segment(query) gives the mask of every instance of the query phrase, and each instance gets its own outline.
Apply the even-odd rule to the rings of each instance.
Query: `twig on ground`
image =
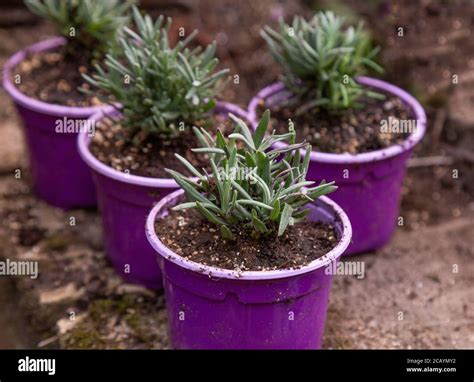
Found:
[[[411,158],[408,163],[409,168],[425,167],[438,166],[448,166],[454,163],[454,158],[440,155],[441,156],[437,156],[421,157]]]
[[[43,340],[38,343],[38,348],[42,348],[51,344],[57,341],[60,338],[56,335],[54,335],[50,337]]]

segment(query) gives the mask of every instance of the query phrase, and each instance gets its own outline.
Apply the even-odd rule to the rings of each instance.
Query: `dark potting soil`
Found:
[[[134,175],[157,178],[171,178],[165,170],[167,168],[178,171],[186,175],[191,175],[188,171],[175,156],[175,152],[185,158],[199,170],[209,164],[205,155],[193,153],[190,149],[201,147],[196,137],[189,127],[174,138],[166,140],[151,136],[139,142],[132,138],[130,132],[116,121],[106,119],[97,124],[94,136],[90,146],[91,153],[100,161],[116,170],[124,172],[128,170],[130,174]],[[219,128],[224,134],[232,130],[233,124],[225,115],[211,115],[210,120],[196,121],[195,125],[204,127],[213,135]]]
[[[284,133],[288,131],[288,120],[291,119],[297,133],[297,141],[305,140],[311,144],[313,151],[338,154],[343,153],[358,154],[382,149],[395,144],[400,144],[410,135],[410,131],[400,132],[408,126],[406,122],[413,118],[410,114],[410,110],[399,97],[390,96],[383,100],[365,99],[361,108],[349,109],[337,112],[316,108],[296,116],[296,110],[300,105],[286,105],[276,106],[271,109],[271,118],[270,129],[274,129],[279,133]],[[260,116],[263,111],[263,103],[260,107]],[[380,128],[385,124],[389,129]],[[412,127],[415,123],[414,120],[410,122]]]
[[[88,95],[78,90],[79,86],[85,89],[90,89],[89,84],[83,79],[82,74],[86,74],[90,73],[89,62],[85,57],[76,57],[72,58],[68,55],[66,55],[64,49],[58,49],[54,51],[40,52],[30,54],[17,66],[12,74],[12,80],[21,92],[30,97],[52,104],[83,107],[100,105],[101,101],[97,97]],[[20,77],[20,84],[16,83],[15,78],[19,73]]]
[[[221,238],[219,228],[206,220],[195,210],[170,211],[168,216],[155,222],[155,229],[161,241],[178,255],[198,263],[236,271],[265,271],[283,269],[296,269],[306,265],[327,253],[335,247],[338,241],[334,227],[330,225],[311,221],[301,222],[287,228],[286,232],[280,238],[276,235],[263,236],[258,240],[254,240],[244,228],[236,232],[236,241],[228,241]]]

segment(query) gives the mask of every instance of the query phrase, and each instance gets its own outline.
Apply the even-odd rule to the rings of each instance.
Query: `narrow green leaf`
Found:
[[[254,145],[252,140],[248,140],[245,136],[239,133],[233,133],[229,135],[229,139],[230,138],[242,141],[250,148],[253,149],[255,149]]]
[[[175,156],[193,175],[201,179],[202,180],[204,180],[204,176],[187,160],[179,154],[175,153]]]
[[[206,147],[202,148],[195,148],[190,150],[194,152],[196,153],[213,154],[225,155],[226,154],[224,150],[216,148]]]
[[[300,191],[301,189],[301,188],[310,186],[314,184],[314,181],[303,181],[292,185],[284,190],[281,194],[281,196],[284,196],[289,194],[295,191]]]
[[[271,171],[270,160],[264,152],[258,151],[256,153],[256,162],[257,172],[258,174],[266,184],[270,184],[271,175]]]
[[[257,213],[255,209],[252,209],[252,221],[254,228],[258,231],[262,233],[267,233],[268,231],[267,227],[265,225],[258,217]]]
[[[210,202],[196,190],[197,185],[193,182],[187,179],[180,174],[175,171],[169,169],[165,169],[175,180],[182,189],[186,192],[187,196],[193,200],[198,201],[205,203]]]
[[[201,203],[200,202],[196,202],[196,207],[201,214],[208,220],[212,223],[216,224],[217,225],[225,225],[226,223],[223,219],[219,218],[216,214],[213,213]]]
[[[275,221],[279,219],[280,215],[280,201],[277,199],[276,199],[273,204],[273,209],[269,217],[271,221],[272,220]]]
[[[289,223],[293,212],[293,209],[289,204],[285,203],[284,204],[280,219],[278,231],[278,236],[281,236],[285,231]]]
[[[225,225],[220,225],[221,235],[224,239],[233,241],[234,239],[235,241],[235,237],[234,235],[229,228]]]
[[[273,211],[273,207],[261,202],[255,200],[251,200],[243,199],[241,200],[237,200],[237,203],[241,205],[249,205],[253,206],[258,207],[272,211]]]
[[[173,207],[172,210],[177,211],[183,210],[185,209],[196,208],[196,202],[185,202],[187,203],[182,203],[178,205]],[[218,207],[212,204],[208,203],[202,203],[203,206],[210,209],[217,211],[217,212],[220,211]]]
[[[237,124],[242,134],[245,138],[245,139],[248,143],[249,147],[255,149],[255,146],[254,146],[252,134],[244,121],[233,114],[229,112],[229,117]]]
[[[270,118],[270,110],[266,109],[262,115],[262,116],[259,122],[254,135],[253,140],[255,148],[258,149],[267,131],[268,125]]]
[[[248,200],[253,200],[253,198],[249,195],[247,191],[245,191],[243,187],[238,184],[235,180],[231,179],[230,180],[233,186],[242,196]]]
[[[253,168],[257,166],[257,163],[251,153],[247,152],[245,152],[245,157],[246,163],[248,166]]]
[[[225,151],[226,151],[226,142],[224,137],[221,131],[219,129],[216,134],[216,147]],[[228,152],[227,153],[228,155]]]

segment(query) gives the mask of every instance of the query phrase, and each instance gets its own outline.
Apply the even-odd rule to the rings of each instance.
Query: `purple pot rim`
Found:
[[[14,100],[18,104],[30,110],[47,115],[62,116],[68,116],[72,118],[87,118],[92,114],[103,108],[105,106],[75,107],[49,103],[35,99],[26,95],[19,90],[11,80],[11,71],[30,53],[50,50],[65,44],[66,40],[62,37],[54,37],[31,45],[13,54],[4,64],[2,82],[5,90]]]
[[[113,179],[120,182],[139,186],[155,188],[175,188],[179,187],[174,178],[155,178],[130,174],[126,174],[120,171],[116,170],[100,161],[90,152],[89,147],[91,138],[86,131],[78,132],[77,143],[78,151],[81,157],[88,166],[105,177]],[[115,106],[107,105],[89,117],[88,123],[93,125],[106,116],[120,113]],[[215,110],[222,109],[240,115],[245,118],[248,118],[245,110],[234,104],[228,102],[218,101]],[[197,177],[191,177],[192,181],[197,181]]]
[[[404,90],[390,83],[374,78],[361,76],[355,80],[361,84],[378,89],[386,93],[392,94],[398,97],[408,105],[412,110],[417,121],[416,129],[403,143],[392,145],[386,148],[365,153],[355,154],[344,153],[344,154],[325,153],[312,151],[309,156],[312,162],[343,164],[352,164],[374,162],[387,159],[401,154],[413,148],[421,140],[425,133],[426,129],[426,114],[422,106],[414,97]],[[248,106],[248,116],[255,129],[258,120],[256,112],[259,102],[266,99],[270,96],[285,90],[285,85],[281,82],[277,82],[263,88],[253,97]],[[277,142],[273,145],[277,148],[282,148],[287,145],[282,142]]]
[[[205,265],[183,258],[171,250],[162,243],[156,233],[154,226],[157,214],[169,204],[171,204],[184,194],[184,190],[179,189],[161,199],[152,209],[147,217],[146,226],[146,233],[148,240],[157,253],[165,259],[172,262],[180,267],[196,273],[207,275],[211,277],[245,281],[252,280],[274,280],[292,277],[308,273],[314,271],[327,265],[338,259],[343,253],[349,245],[352,237],[352,229],[351,224],[347,215],[339,205],[326,196],[319,197],[318,200],[330,207],[334,212],[335,217],[339,219],[342,226],[342,234],[336,246],[329,252],[305,266],[297,269],[289,269],[269,271],[250,271],[238,272],[226,269]]]

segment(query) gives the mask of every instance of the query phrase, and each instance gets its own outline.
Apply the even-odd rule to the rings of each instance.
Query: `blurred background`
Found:
[[[189,1],[141,0],[140,7],[155,16],[162,14],[173,17],[174,37],[181,26],[189,31],[199,29],[198,41],[204,44],[217,40],[220,66],[230,68],[232,76],[238,76],[238,84],[229,84],[222,97],[245,107],[260,88],[278,79],[279,70],[268,54],[259,32],[263,25],[275,23],[280,16],[290,20],[296,13],[310,18],[316,10],[331,9],[353,22],[364,20],[376,43],[383,48],[379,60],[386,70],[383,77],[409,91],[423,103],[428,115],[428,131],[410,163],[404,187],[401,211],[404,221],[389,246],[375,254],[364,254],[349,260],[365,261],[365,280],[359,280],[351,276],[335,276],[324,346],[330,348],[474,348],[474,37],[474,0],[350,0],[346,1],[298,0],[203,0]],[[139,287],[122,284],[104,257],[98,212],[82,210],[65,212],[48,206],[31,195],[28,183],[28,171],[19,120],[8,95],[0,88],[0,258],[39,260],[40,279],[0,277],[0,348],[44,347],[83,348],[168,347],[163,295]],[[20,0],[0,0],[0,65],[16,51],[55,33],[52,25],[39,19],[27,11]],[[27,174],[20,180],[14,178],[16,168]],[[70,216],[76,217],[76,227],[68,224]],[[403,27],[403,37],[397,34]]]

